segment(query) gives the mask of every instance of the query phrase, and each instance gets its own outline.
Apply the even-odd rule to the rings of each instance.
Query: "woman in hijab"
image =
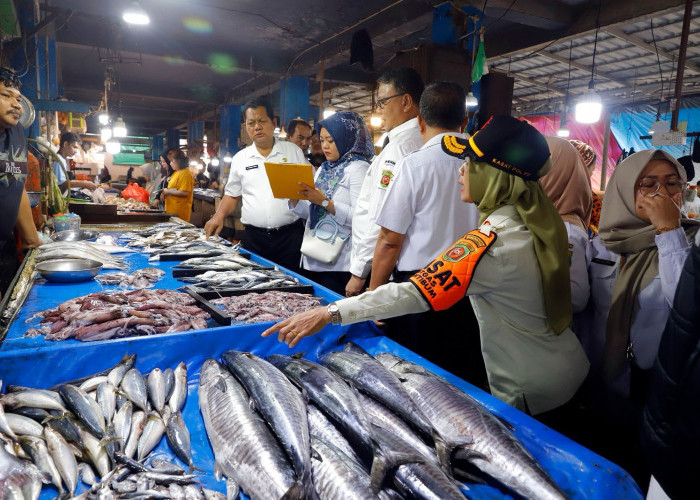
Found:
[[[594,241],[591,269],[592,293],[596,307],[591,333],[595,340],[595,350],[589,353],[594,368],[592,374],[602,374],[607,388],[617,395],[643,402],[646,395],[647,375],[656,357],[661,336],[668,318],[683,265],[690,248],[689,241],[697,232],[698,222],[681,216],[682,191],[686,181],[685,169],[666,151],[649,149],[633,154],[617,166],[608,185],[603,203],[599,235],[600,243]]]
[[[335,262],[327,264],[302,254],[302,267],[309,278],[326,287],[340,294],[344,294],[345,286],[349,279],[351,243],[347,241],[351,236],[352,213],[361,189],[365,174],[374,153],[372,138],[361,116],[352,111],[341,111],[317,123],[315,129],[321,139],[323,152],[326,159],[317,171],[315,177],[315,187],[300,183],[302,200],[290,200],[290,207],[295,214],[307,220],[306,227],[307,232],[315,229],[320,222],[328,219],[333,221],[338,227],[338,235],[345,240],[340,254]]]
[[[480,214],[480,228],[467,234],[407,282],[386,284],[372,291],[294,316],[263,332],[263,337],[279,331],[279,339],[293,346],[305,336],[315,333],[329,323],[346,324],[450,307],[466,295],[470,296],[480,327],[482,350],[492,394],[523,411],[540,415],[566,404],[577,391],[588,371],[588,362],[575,334],[570,330],[571,308],[566,231],[561,218],[537,181],[551,166],[547,144],[543,136],[527,123],[508,116],[495,116],[469,140],[449,135],[443,138],[442,148],[447,154],[469,160],[460,168],[461,200],[477,204]]]
[[[588,228],[589,237],[592,238],[597,235],[600,221],[600,217],[604,192],[599,190],[592,190],[592,208],[590,220]],[[587,144],[579,140],[568,140],[576,148],[582,159],[586,167],[590,179],[594,171],[596,162],[597,156],[593,149]]]
[[[161,188],[162,174],[162,168],[159,162],[153,161],[141,167],[141,169],[147,181],[145,188],[149,193],[151,200],[157,199],[156,192]]]
[[[577,149],[567,140],[556,137],[545,137],[551,154],[552,169],[540,179],[542,187],[564,221],[568,239],[568,253],[570,261],[570,277],[573,312],[578,313],[584,310],[589,300],[590,290],[588,271],[590,260],[590,245],[587,232],[592,210],[592,194],[590,180],[585,166]]]

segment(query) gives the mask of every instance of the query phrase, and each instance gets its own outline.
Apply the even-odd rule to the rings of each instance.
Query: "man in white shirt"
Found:
[[[301,256],[300,251],[304,225],[288,208],[287,199],[274,199],[264,166],[264,162],[283,163],[306,163],[302,150],[293,143],[276,140],[273,134],[276,125],[272,105],[265,98],[256,98],[245,104],[245,126],[253,144],[238,152],[232,160],[229,176],[224,195],[217,211],[205,225],[206,235],[217,234],[221,231],[225,217],[232,213],[242,200],[241,221],[246,227],[241,242],[243,247],[294,271],[298,271]]]
[[[287,127],[288,141],[297,145],[305,155],[307,154],[312,134],[311,126],[307,121],[299,118],[291,119]]]
[[[423,143],[418,127],[418,106],[423,89],[423,83],[419,74],[411,68],[390,68],[378,78],[378,84],[376,106],[382,116],[388,140],[380,154],[376,156],[367,172],[353,215],[351,264],[350,271],[352,275],[346,287],[346,296],[352,296],[361,293],[366,283],[367,277],[372,267],[372,260],[379,230],[375,221],[386,191],[392,183],[397,165],[405,155],[420,148]]]
[[[460,185],[455,182],[463,161],[445,153],[440,145],[445,134],[460,134],[466,125],[466,93],[459,84],[448,82],[437,82],[427,85],[420,100],[418,120],[420,133],[425,143],[419,150],[407,155],[399,162],[396,174],[375,220],[380,227],[372,266],[370,286],[372,290],[388,282],[392,274],[397,282],[405,281],[417,271],[426,266],[446,248],[466,233],[478,227],[479,214],[475,205],[462,203],[460,196]],[[394,319],[387,322],[387,335],[452,372],[478,384],[485,383],[485,371],[472,369],[483,365],[479,344],[478,329],[468,298],[447,311],[422,313]],[[456,329],[455,325],[463,326],[468,318],[473,325],[467,337],[464,329]],[[428,335],[430,330],[442,332],[440,336]],[[449,334],[458,331],[456,339]],[[465,361],[465,355],[475,358]]]

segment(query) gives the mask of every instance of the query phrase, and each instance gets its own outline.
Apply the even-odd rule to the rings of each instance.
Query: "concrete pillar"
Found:
[[[152,151],[151,160],[158,160],[159,156],[164,153],[164,137],[159,135],[151,137],[152,143]]]
[[[170,129],[166,131],[166,151],[176,148],[180,148],[180,134],[178,130],[174,129]]]
[[[280,86],[280,123],[277,125],[286,127],[291,119],[299,117],[306,120],[310,119],[309,98],[309,82],[307,78],[301,77],[289,77],[281,79]]]

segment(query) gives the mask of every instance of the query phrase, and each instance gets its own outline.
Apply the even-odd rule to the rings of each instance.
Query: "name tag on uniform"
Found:
[[[20,161],[0,160],[0,173],[15,175],[27,175],[28,171],[28,163],[25,161]]]
[[[258,167],[257,163],[256,165],[253,165],[245,167],[245,169],[246,171],[254,169],[257,169]]]

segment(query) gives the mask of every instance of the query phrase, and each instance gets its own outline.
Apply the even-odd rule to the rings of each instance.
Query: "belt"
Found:
[[[299,221],[292,222],[294,223],[274,228],[263,228],[252,225],[245,225],[245,230],[252,230],[256,232],[264,233],[269,235],[278,233],[290,230],[299,225]]]

